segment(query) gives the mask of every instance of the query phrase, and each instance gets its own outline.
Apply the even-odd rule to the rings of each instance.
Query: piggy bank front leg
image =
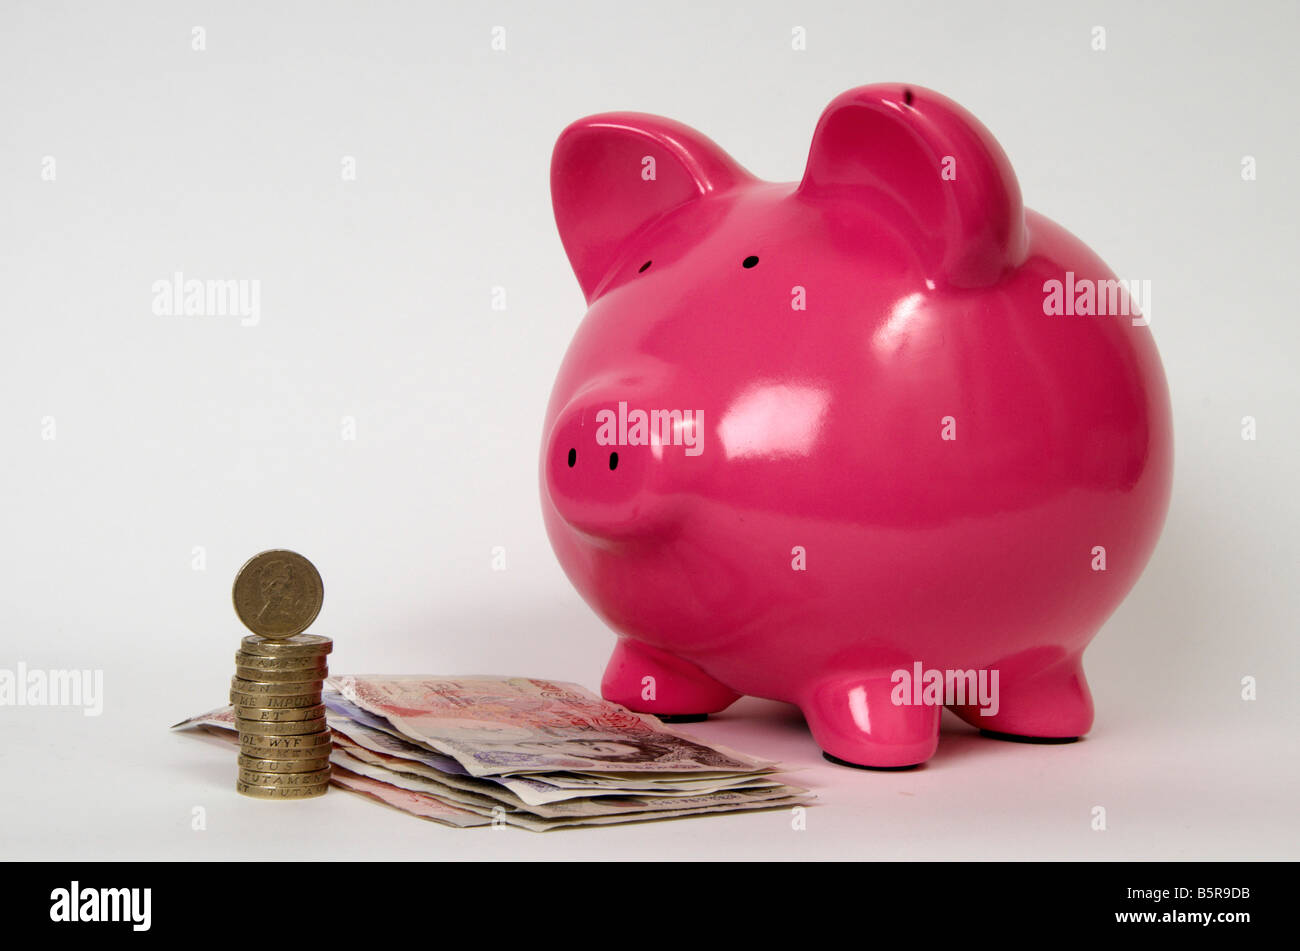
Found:
[[[933,756],[938,744],[941,707],[932,704],[902,705],[893,702],[894,685],[889,674],[835,677],[813,685],[799,703],[814,738],[829,761],[848,766],[877,769],[901,769],[919,765]]]
[[[667,652],[629,638],[620,638],[602,678],[601,691],[603,697],[637,712],[650,713],[668,721],[685,722],[704,719],[708,714],[720,712],[742,696],[717,681],[694,664]]]

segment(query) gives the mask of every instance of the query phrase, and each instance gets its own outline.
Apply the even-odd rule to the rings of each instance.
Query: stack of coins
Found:
[[[285,639],[272,639],[255,635],[244,638],[236,659],[236,675],[232,680],[230,700],[234,708],[240,745],[237,791],[249,796],[271,799],[299,799],[323,795],[329,786],[331,738],[322,701],[323,680],[328,676],[326,656],[332,649],[332,640],[318,635],[301,634]]]
[[[240,744],[236,790],[244,795],[266,799],[303,799],[323,795],[329,786],[331,739],[322,702],[323,683],[328,675],[326,658],[333,646],[328,637],[302,633],[318,615],[323,599],[323,583],[313,564],[303,556],[287,550],[273,550],[257,554],[242,567],[234,582],[233,599],[237,616],[254,634],[244,638],[236,657],[236,673],[231,686],[230,701],[234,708]]]

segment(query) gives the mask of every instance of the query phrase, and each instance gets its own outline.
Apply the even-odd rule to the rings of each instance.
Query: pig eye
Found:
[[[756,266],[760,260],[756,255],[751,255],[742,260],[742,268],[750,269]]]
[[[577,454],[575,448],[570,448],[567,459],[568,466],[571,468],[575,466]]]
[[[618,456],[617,452],[611,452],[609,459],[609,469],[612,471],[616,469],[618,464]]]
[[[638,270],[638,273],[641,273],[645,271],[650,267],[652,262],[651,260],[647,260]]]

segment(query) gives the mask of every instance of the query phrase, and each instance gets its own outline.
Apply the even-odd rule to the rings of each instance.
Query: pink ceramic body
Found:
[[[566,128],[553,153],[552,192],[559,233],[590,305],[559,371],[546,415],[541,461],[542,501],[549,538],[574,587],[620,637],[601,687],[607,699],[665,717],[714,713],[744,694],[797,703],[823,751],[849,764],[891,768],[921,763],[936,750],[940,707],[899,701],[897,670],[997,670],[998,710],[950,703],[957,715],[991,732],[1031,738],[1073,738],[1089,730],[1094,710],[1080,661],[1087,644],[1134,584],[1154,548],[1167,508],[1173,474],[1170,411],[1165,379],[1148,325],[1127,315],[1045,314],[1051,280],[1076,288],[1115,277],[1089,248],[1055,223],[1022,208],[1018,184],[1004,153],[987,130],[957,105],[927,89],[882,84],[851,90],[833,101],[817,124],[803,181],[781,185],[757,180],[701,133],[667,119],[628,112],[589,117]],[[655,445],[610,445],[601,410],[617,411],[689,410]]]

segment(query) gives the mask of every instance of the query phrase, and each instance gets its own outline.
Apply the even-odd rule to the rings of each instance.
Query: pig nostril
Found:
[[[618,452],[611,452],[609,459],[609,467],[611,471],[616,470],[618,463]]]
[[[748,269],[752,268],[758,264],[759,259],[756,255],[751,255],[742,260],[742,267]]]
[[[575,467],[577,454],[575,448],[570,448],[568,452],[567,463],[570,468]]]
[[[648,259],[639,269],[638,273],[644,272],[650,267],[652,262]]]

